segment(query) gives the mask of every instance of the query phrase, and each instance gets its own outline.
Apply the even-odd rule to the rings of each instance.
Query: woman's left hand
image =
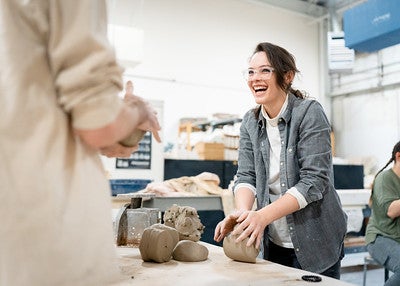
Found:
[[[246,245],[251,246],[254,242],[257,249],[259,249],[265,228],[267,225],[260,213],[261,212],[255,211],[246,211],[241,214],[237,220],[238,224],[235,229],[232,233],[234,235],[239,235],[235,242],[239,242],[248,237],[250,237]]]

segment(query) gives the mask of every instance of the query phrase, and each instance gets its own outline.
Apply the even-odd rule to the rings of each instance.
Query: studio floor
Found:
[[[342,267],[341,272],[341,280],[356,285],[363,285],[363,265],[358,265],[356,266]],[[370,265],[367,272],[366,279],[366,286],[380,286],[384,285],[384,269],[380,267],[376,266]]]

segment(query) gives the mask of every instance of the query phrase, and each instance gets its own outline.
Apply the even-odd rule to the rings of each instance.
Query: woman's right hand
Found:
[[[222,241],[223,238],[233,230],[235,226],[238,222],[237,221],[240,216],[243,212],[244,211],[235,211],[224,218],[224,220],[220,221],[217,225],[215,229],[214,238],[215,241],[218,242]]]

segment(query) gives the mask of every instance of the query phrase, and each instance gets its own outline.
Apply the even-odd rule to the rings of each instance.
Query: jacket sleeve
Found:
[[[252,142],[250,136],[248,128],[255,123],[250,122],[253,115],[253,113],[249,111],[245,115],[242,121],[240,128],[239,150],[238,167],[234,187],[235,190],[238,184],[249,184],[255,188],[256,186],[256,180],[254,156],[254,147]]]
[[[49,63],[54,79],[57,92],[58,104],[70,115],[73,127],[81,129],[96,129],[111,123],[116,117],[122,106],[122,100],[117,96],[122,87],[122,68],[117,64],[114,52],[108,41],[107,34],[107,14],[105,0],[55,0],[49,2],[48,12],[49,28],[47,44]]]
[[[308,106],[298,127],[298,138],[296,154],[299,166],[299,180],[295,187],[304,197],[308,203],[322,199],[324,195],[324,193],[332,189],[333,180],[332,165],[332,158],[330,136],[331,127],[322,107],[318,102],[313,100]]]

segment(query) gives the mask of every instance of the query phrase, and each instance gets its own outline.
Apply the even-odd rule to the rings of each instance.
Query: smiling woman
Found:
[[[332,162],[332,153],[330,141],[330,125],[321,105],[317,101],[309,99],[301,92],[292,88],[292,81],[298,72],[293,55],[283,48],[267,42],[258,44],[249,62],[249,67],[244,74],[257,106],[246,113],[241,124],[239,149],[238,168],[233,190],[235,196],[236,210],[217,225],[214,238],[217,242],[234,236],[237,244],[247,240],[246,246],[258,249],[262,245],[263,257],[268,260],[291,267],[303,269],[340,279],[340,263],[343,256],[343,242],[346,231],[346,216],[342,209],[338,196],[334,188]],[[251,210],[257,198],[257,211]]]
[[[289,53],[278,46],[267,43],[263,43],[258,45],[254,53],[249,62],[249,67],[245,76],[249,87],[253,94],[255,100],[257,104],[263,105],[265,112],[272,118],[277,116],[283,103],[286,99],[286,94],[289,92],[300,98],[305,98],[305,95],[299,91],[292,88],[292,82],[295,76],[298,71],[293,56]]]

